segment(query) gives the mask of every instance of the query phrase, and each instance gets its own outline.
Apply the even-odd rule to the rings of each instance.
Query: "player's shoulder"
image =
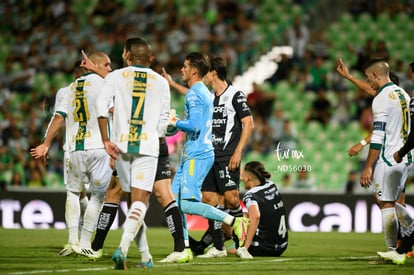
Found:
[[[73,82],[68,85],[63,87],[62,87],[57,90],[57,94],[56,96],[62,95],[67,92],[70,91],[71,91],[72,85],[73,87]]]
[[[226,94],[228,92],[230,94],[240,96],[238,95],[242,96],[245,96],[244,92],[234,86],[230,84],[227,88],[226,90]]]

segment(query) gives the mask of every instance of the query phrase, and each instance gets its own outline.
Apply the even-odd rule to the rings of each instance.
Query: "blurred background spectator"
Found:
[[[72,82],[71,67],[80,56],[80,49],[85,50],[88,54],[94,51],[105,51],[110,55],[113,69],[123,66],[121,56],[125,39],[133,35],[144,36],[153,46],[156,54],[155,71],[165,67],[176,81],[181,82],[182,61],[189,51],[204,51],[211,55],[220,55],[229,62],[229,80],[235,82],[238,77],[250,76],[252,85],[242,85],[239,89],[246,93],[253,111],[256,127],[243,161],[259,160],[274,168],[278,163],[274,151],[281,140],[289,144],[289,148],[303,151],[303,160],[283,159],[283,164],[302,165],[304,160],[313,166],[309,174],[314,180],[315,188],[342,190],[350,170],[359,170],[359,159],[347,157],[347,146],[361,139],[371,129],[372,115],[370,106],[373,100],[339,77],[335,71],[335,60],[341,57],[351,69],[353,76],[364,78],[361,69],[366,60],[374,56],[386,58],[401,80],[401,84],[412,92],[414,85],[409,79],[409,63],[413,61],[412,50],[413,43],[408,39],[414,30],[414,7],[410,1],[363,0],[357,1],[323,0],[318,1],[270,0],[213,0],[209,1],[193,0],[119,0],[115,1],[105,0],[44,0],[22,1],[5,0],[0,3],[0,116],[0,186],[45,186],[49,188],[62,187],[62,149],[63,138],[60,134],[51,149],[49,165],[45,167],[30,160],[27,151],[41,140],[50,118],[56,91]],[[272,57],[276,70],[266,67],[264,71],[251,73],[254,63],[260,61],[263,55],[271,51],[274,46],[292,46],[292,53]],[[171,105],[182,115],[183,96],[173,93]],[[275,182],[282,182],[283,172],[274,175]],[[324,127],[310,123],[310,118],[318,120]],[[180,147],[181,139],[171,146]]]

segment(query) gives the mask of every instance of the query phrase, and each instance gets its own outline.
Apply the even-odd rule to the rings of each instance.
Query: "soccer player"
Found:
[[[234,226],[234,230],[241,243],[245,240],[244,231],[245,222],[242,217],[236,218],[210,205],[201,202],[201,187],[204,180],[214,161],[214,149],[212,143],[213,98],[209,90],[202,81],[203,77],[209,72],[210,66],[210,61],[207,55],[195,52],[189,54],[185,59],[184,64],[181,70],[183,81],[187,82],[189,88],[185,95],[185,103],[184,107],[185,115],[184,119],[179,119],[174,115],[170,115],[170,123],[186,133],[186,137],[183,155],[181,163],[177,169],[172,185],[174,195],[178,198],[180,208],[182,213],[200,215],[208,219],[215,220]],[[186,249],[185,253],[181,253],[173,252],[160,262],[186,262],[192,260],[192,252]],[[189,245],[185,214],[183,215],[184,233],[184,238],[187,246]]]
[[[83,227],[83,216],[87,206],[88,202],[88,198],[85,191],[81,192],[79,197],[80,201],[80,207],[81,211],[79,223],[79,230]],[[64,154],[63,163],[63,178],[65,187],[67,183],[67,165],[70,159],[69,153],[67,149],[67,144],[65,139],[65,143],[63,145]],[[59,89],[56,94],[55,102],[54,107],[60,105],[65,93],[70,93],[73,82],[67,86]],[[73,70],[73,74],[74,80],[81,76],[85,71],[85,69],[80,67],[81,61],[76,61]],[[57,254],[60,256],[67,256],[73,253],[72,245],[70,245],[71,241],[69,240],[68,244],[64,245],[63,249]],[[46,130],[45,135],[46,136],[53,118],[52,117]],[[47,163],[47,155],[44,160],[44,163]],[[65,206],[69,206],[66,203]],[[65,209],[65,213],[68,211]],[[70,221],[66,221],[67,223]],[[61,125],[64,126],[64,124]]]
[[[174,240],[174,251],[180,252],[185,250],[182,223],[182,217],[177,204],[174,198],[171,187],[171,175],[168,150],[167,144],[165,138],[165,134],[159,138],[160,145],[157,168],[153,190],[156,197],[159,202],[164,209],[166,217],[166,222]],[[107,235],[115,218],[123,192],[115,169],[114,174],[106,193],[106,198],[99,217],[96,233],[91,245],[79,248],[76,252],[87,257],[96,259],[102,257],[102,249]],[[141,262],[137,264],[140,267],[149,268],[153,267],[152,258],[148,250],[148,245],[146,242],[145,227],[145,222],[136,237],[135,240],[141,253]],[[94,70],[103,77],[106,77],[107,73],[96,66],[86,55],[82,50],[84,59],[82,65],[90,70]],[[110,108],[110,112],[113,112],[113,108]]]
[[[398,238],[400,241],[403,234],[409,230],[410,226],[413,222],[412,218],[408,212],[405,207],[405,185],[402,191],[395,204],[395,207],[400,227]],[[338,61],[337,70],[340,75],[349,80],[359,88],[363,91],[373,96],[375,96],[377,93],[367,82],[356,78],[352,76],[349,72],[347,67],[340,58]],[[370,134],[363,139],[357,144],[351,147],[348,151],[350,156],[355,156],[361,151],[363,147],[370,143],[372,134]],[[399,78],[394,74],[390,71],[390,80],[397,85],[399,85]],[[414,112],[410,106],[410,116],[411,124],[410,129],[413,129],[414,117]],[[400,149],[399,153],[404,152],[407,148],[408,141],[404,146],[404,147]],[[411,140],[410,136],[413,131],[410,131],[410,135],[408,136],[407,141]],[[412,252],[407,252],[407,256],[412,255]],[[379,206],[378,200],[376,195],[375,197],[376,201]],[[413,99],[411,99],[410,105],[411,107]],[[400,156],[403,156],[407,153],[405,153]],[[413,67],[412,68],[412,72],[414,72]],[[414,75],[412,73],[412,78]],[[399,161],[396,159],[397,163]],[[395,153],[394,156],[395,159]]]
[[[123,191],[131,193],[131,205],[124,226],[124,230],[118,249],[113,253],[112,258],[115,263],[115,269],[127,269],[126,262],[129,247],[143,223],[150,195],[153,189],[159,153],[159,137],[163,136],[167,128],[170,105],[170,91],[167,81],[160,75],[148,67],[154,59],[150,44],[142,38],[131,38],[126,41],[122,56],[125,67],[109,73],[105,78],[105,83],[101,95],[95,104],[98,111],[98,121],[104,145],[107,152],[115,160],[115,165]],[[108,115],[111,102],[114,102],[113,119],[113,127],[108,138]]]
[[[240,204],[239,190],[240,182],[240,164],[244,150],[251,136],[254,126],[253,120],[250,109],[247,104],[245,95],[227,82],[227,65],[225,60],[220,57],[212,57],[210,69],[204,78],[204,83],[212,88],[212,92],[214,92],[214,107],[212,125],[212,140],[214,148],[215,160],[212,168],[207,175],[202,186],[202,201],[220,209],[226,209],[233,217],[244,217]],[[214,244],[214,245],[206,254],[198,256],[204,258],[223,257],[227,255],[226,249],[224,247],[224,240],[222,232],[222,223],[215,221],[209,220],[209,228]],[[231,231],[226,230],[227,236],[231,236]],[[206,243],[202,241],[201,244]]]
[[[395,203],[404,187],[408,172],[408,167],[411,162],[411,156],[405,157],[401,163],[397,163],[393,157],[393,153],[401,147],[407,138],[410,129],[409,102],[409,96],[403,89],[391,82],[389,75],[389,65],[385,61],[377,60],[373,60],[367,64],[364,71],[368,82],[373,89],[378,91],[376,96],[373,101],[372,106],[374,117],[374,123],[369,152],[365,167],[362,172],[360,182],[362,187],[369,187],[374,180],[375,184],[375,192],[378,199],[382,215],[384,236],[386,245],[389,250],[395,249],[397,245],[398,227],[397,217]],[[373,174],[373,166],[376,161],[375,171]]]
[[[73,247],[83,240],[90,240],[91,236],[95,229],[98,216],[112,172],[109,166],[109,157],[105,151],[100,134],[94,104],[103,85],[103,78],[91,72],[87,72],[75,80],[69,92],[65,93],[60,104],[55,107],[55,113],[43,143],[30,151],[34,158],[45,157],[49,148],[61,125],[65,121],[66,130],[65,137],[70,158],[67,167],[67,195],[65,216],[69,232],[69,241],[65,248],[65,254],[71,252]],[[84,221],[80,237],[78,233],[78,225],[80,217],[80,206],[79,202],[80,194],[84,191],[86,183],[90,183],[89,189],[92,193],[84,215]],[[95,52],[89,57],[93,62],[106,69],[111,71],[109,58],[104,52]]]
[[[247,237],[244,245],[237,250],[237,255],[244,259],[248,259],[254,256],[272,256],[276,257],[281,256],[283,252],[287,249],[288,243],[288,232],[286,222],[287,219],[284,204],[276,185],[270,181],[271,174],[266,171],[262,163],[253,161],[246,164],[241,177],[245,184],[247,191],[242,197],[248,211],[249,224],[247,232]]]

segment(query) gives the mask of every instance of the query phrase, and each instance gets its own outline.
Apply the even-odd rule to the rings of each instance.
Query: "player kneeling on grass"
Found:
[[[266,171],[263,164],[257,161],[253,161],[246,164],[241,174],[241,179],[244,183],[247,191],[243,196],[243,201],[247,208],[248,212],[249,223],[246,240],[243,246],[237,249],[237,255],[244,259],[254,258],[252,256],[281,256],[283,252],[287,249],[288,243],[288,233],[286,225],[286,213],[283,201],[276,185],[270,180],[271,174]]]

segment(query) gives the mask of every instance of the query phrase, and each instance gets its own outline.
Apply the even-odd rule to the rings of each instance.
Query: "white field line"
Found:
[[[242,260],[237,262],[238,265],[245,264],[256,263],[260,263],[281,262],[295,260],[316,260],[314,259],[323,260],[333,260],[337,259],[344,260],[364,260],[377,259],[379,256],[351,256],[347,257],[321,257],[317,258],[309,257],[281,258],[270,259],[260,260]],[[23,275],[34,274],[57,273],[81,272],[108,270],[114,269],[111,267],[99,267],[95,268],[85,268],[63,269],[37,270],[16,272],[2,273],[8,275]],[[194,262],[182,264],[163,264],[155,262],[154,265],[154,269],[166,267],[189,265],[226,265],[230,263],[227,261],[220,261],[219,259],[215,259],[212,261]]]

